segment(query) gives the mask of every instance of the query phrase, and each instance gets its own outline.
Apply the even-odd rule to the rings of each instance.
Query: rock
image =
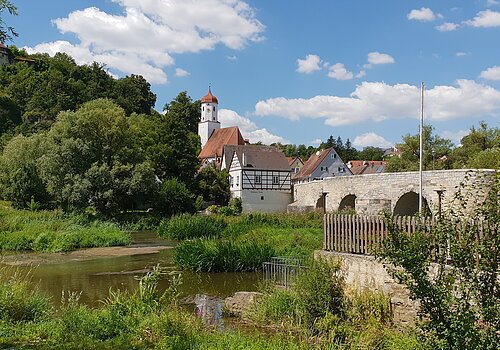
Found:
[[[231,297],[227,297],[225,300],[225,306],[229,313],[237,316],[241,316],[243,312],[248,310],[254,302],[264,295],[258,292],[237,292]]]

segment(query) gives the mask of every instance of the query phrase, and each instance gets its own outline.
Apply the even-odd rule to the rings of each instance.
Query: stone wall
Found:
[[[310,208],[317,208],[318,200],[326,193],[326,212],[337,211],[343,198],[349,195],[355,195],[355,209],[359,214],[376,215],[382,210],[389,210],[393,213],[399,199],[405,194],[410,192],[419,193],[419,172],[405,172],[403,173],[388,173],[335,177],[294,185],[294,202],[287,207],[290,212],[303,211]],[[468,181],[477,178],[478,174],[492,173],[496,170],[473,170],[462,169],[454,170],[424,171],[423,176],[423,195],[432,213],[437,213],[440,192],[443,211],[454,205],[454,197],[461,183],[469,177]]]
[[[342,264],[342,268],[345,274],[347,286],[359,290],[369,290],[382,293],[390,298],[391,305],[394,321],[403,324],[414,324],[417,314],[418,304],[410,299],[408,290],[404,286],[397,283],[387,272],[383,265],[372,256],[323,251],[315,251],[315,257],[321,257],[331,259],[341,260]]]

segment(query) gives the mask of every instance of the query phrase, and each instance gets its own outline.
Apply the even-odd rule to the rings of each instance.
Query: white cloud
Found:
[[[354,146],[361,149],[365,147],[371,146],[375,147],[386,148],[392,147],[393,145],[394,144],[389,141],[388,141],[383,137],[377,134],[372,132],[369,132],[356,136],[353,142]]]
[[[378,52],[370,52],[368,55],[368,62],[370,65],[387,64],[391,64],[395,63],[395,61],[393,57],[387,54]]]
[[[219,112],[219,120],[224,127],[234,126],[238,126],[242,134],[245,139],[249,139],[251,143],[255,143],[259,141],[265,144],[279,143],[286,144],[291,143],[282,137],[272,134],[268,130],[264,128],[260,128],[253,122],[249,119],[241,116],[236,112],[232,110],[226,109],[220,109]]]
[[[184,77],[190,75],[190,73],[189,72],[185,70],[180,68],[176,68],[175,72],[175,76],[180,77]]]
[[[457,57],[461,57],[465,56],[470,55],[470,53],[464,52],[456,52],[456,54],[455,54]]]
[[[317,146],[321,144],[322,142],[322,140],[318,138],[318,139],[313,140],[309,143],[312,145],[316,145]]]
[[[333,126],[356,124],[372,121],[376,122],[391,119],[399,119],[418,118],[420,105],[420,86],[405,84],[390,85],[382,82],[362,82],[349,97],[331,96],[317,96],[307,99],[289,99],[281,97],[260,101],[255,105],[255,114],[261,116],[278,116],[294,120],[298,120],[302,118],[316,118],[325,120],[325,124]],[[427,120],[442,121],[468,117],[480,117],[485,115],[500,116],[500,91],[490,86],[477,83],[471,80],[457,80],[456,86],[436,86],[426,91],[425,102],[425,115]]]
[[[298,66],[296,70],[297,72],[302,73],[309,74],[313,72],[317,71],[321,69],[321,62],[322,64],[321,58],[317,55],[313,54],[309,54],[304,58],[306,59],[297,59],[297,64]]]
[[[407,15],[408,20],[415,20],[425,22],[432,21],[438,18],[442,18],[442,15],[438,14],[436,14],[429,8],[423,7],[420,9],[414,9],[410,11]]]
[[[486,70],[481,72],[480,75],[480,77],[484,79],[496,81],[500,80],[500,66],[493,66],[495,67],[491,67]]]
[[[237,60],[237,56],[235,55],[229,55],[225,57],[228,58],[226,59],[233,61]]]
[[[356,78],[361,78],[365,76],[366,76],[366,70],[360,70],[360,71],[356,76]]]
[[[454,144],[458,145],[463,137],[469,134],[469,131],[464,130],[454,131],[450,131],[446,130],[446,131],[441,132],[440,136],[443,138],[451,140]]]
[[[491,7],[499,5],[500,3],[498,0],[487,0],[486,2],[486,6]]]
[[[496,27],[500,26],[500,12],[493,11],[489,10],[484,10],[486,11],[481,11],[477,13],[476,17],[475,17],[471,20],[465,21],[464,23],[470,26],[477,27]]]
[[[141,74],[152,83],[167,83],[167,76],[162,70],[166,66],[175,64],[171,54],[177,54],[214,49],[218,43],[237,50],[244,48],[249,42],[257,42],[263,39],[262,34],[264,27],[258,20],[253,9],[246,3],[240,0],[172,0],[168,1],[146,0],[112,0],[123,8],[123,14],[117,15],[107,13],[95,7],[91,7],[72,12],[65,18],[60,18],[52,21],[62,34],[72,34],[80,41],[76,45],[65,41],[59,41],[41,44],[32,48],[28,48],[29,52],[54,52],[61,51],[73,55],[77,63],[90,63],[95,60],[126,74]]]
[[[329,71],[327,75],[328,77],[339,80],[348,80],[353,79],[354,76],[352,72],[348,71],[342,63],[337,63],[329,67]]]
[[[434,27],[436,28],[435,29],[442,32],[454,31],[458,29],[459,27],[459,25],[455,23],[446,22],[442,24]]]

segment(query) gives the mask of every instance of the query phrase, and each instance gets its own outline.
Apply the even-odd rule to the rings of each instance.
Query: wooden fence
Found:
[[[378,216],[345,215],[335,214],[324,214],[324,232],[323,249],[329,251],[363,254],[371,254],[373,250],[384,238],[388,233],[383,217]],[[411,234],[416,231],[418,225],[431,225],[435,222],[430,218],[419,218],[408,216],[394,218],[394,224],[406,232]]]

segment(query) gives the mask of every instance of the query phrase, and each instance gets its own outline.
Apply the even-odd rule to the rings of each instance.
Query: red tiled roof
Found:
[[[312,155],[310,157],[304,164],[302,168],[300,170],[293,178],[294,179],[300,179],[309,177],[321,163],[329,153],[331,149],[332,148],[330,148],[323,150],[319,151]]]
[[[201,99],[201,103],[218,103],[218,99],[212,93],[210,87],[207,94]]]
[[[224,145],[244,145],[245,143],[243,138],[240,132],[238,127],[229,127],[215,130],[209,139],[200,153],[198,158],[203,159],[210,158],[221,157],[223,153],[223,149]]]
[[[349,168],[353,174],[353,175],[370,174],[383,173],[385,170],[386,161],[369,161],[357,160],[353,160],[346,163],[351,166]]]

